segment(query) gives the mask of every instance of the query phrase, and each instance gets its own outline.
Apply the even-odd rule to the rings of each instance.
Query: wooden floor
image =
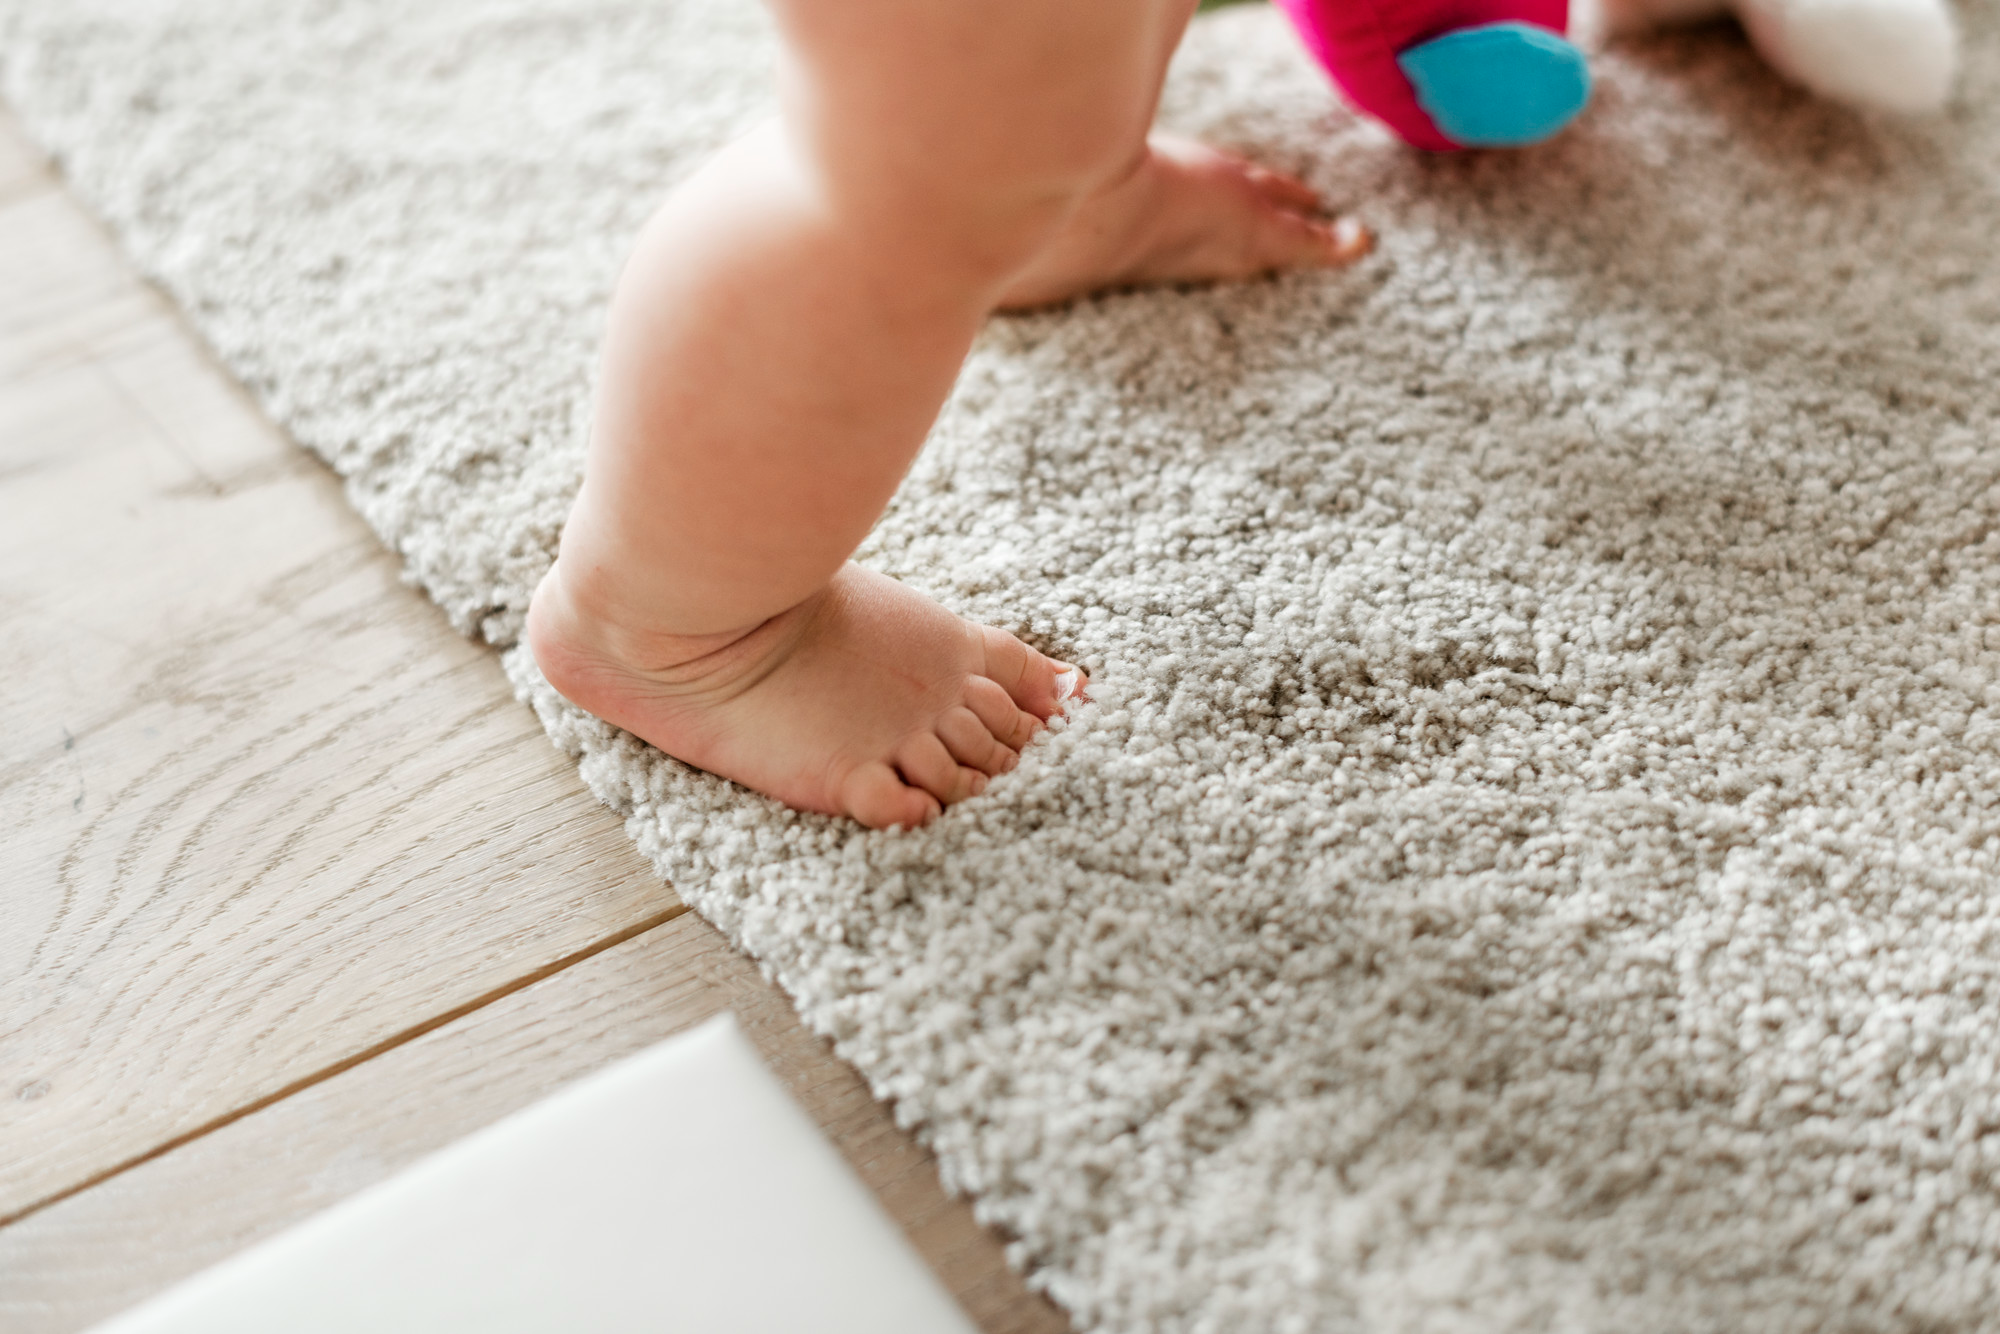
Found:
[[[209,360],[168,303],[146,286],[0,113],[0,758],[0,1326],[16,1334],[80,1329],[599,1066],[727,1008],[984,1329],[1028,1332],[1068,1327],[1005,1268],[1000,1241],[940,1190],[934,1165],[749,964],[663,886],[510,694],[494,655],[453,634],[349,509],[333,476],[282,438]]]

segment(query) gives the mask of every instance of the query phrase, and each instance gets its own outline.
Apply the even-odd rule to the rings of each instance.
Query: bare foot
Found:
[[[560,563],[537,591],[528,622],[528,641],[548,681],[571,701],[689,763],[809,811],[848,815],[871,827],[921,826],[947,805],[984,792],[989,778],[1011,770],[1034,731],[1080,689],[1081,675],[998,630],[964,621],[913,589],[850,563],[818,594],[738,637],[710,636],[704,642],[684,641],[686,656],[662,642],[659,659],[635,662],[630,649],[613,650],[618,634],[603,619],[584,615],[560,576]]]
[[[1373,246],[1369,232],[1351,219],[1326,220],[1317,195],[1304,183],[1185,138],[1155,134],[1135,169],[1084,202],[1061,234],[1013,282],[1000,302],[1002,309],[1020,309],[1060,302],[1099,289],[1165,282],[1234,280],[1285,269],[1345,265],[1365,256]]]

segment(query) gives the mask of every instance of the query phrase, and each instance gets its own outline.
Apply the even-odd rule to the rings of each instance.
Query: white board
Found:
[[[333,1334],[392,1334],[668,1331],[707,1334],[972,1334],[972,1327],[859,1181],[724,1016],[580,1081],[97,1328],[99,1334]]]

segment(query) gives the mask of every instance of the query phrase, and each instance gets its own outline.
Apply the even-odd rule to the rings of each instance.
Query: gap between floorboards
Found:
[[[232,1110],[166,1140],[144,1151],[0,1218],[0,1227],[11,1225],[325,1081],[659,927],[690,911],[685,903],[677,903],[455,1007],[394,1034]]]

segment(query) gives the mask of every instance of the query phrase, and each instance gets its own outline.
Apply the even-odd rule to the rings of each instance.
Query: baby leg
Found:
[[[550,682],[575,702],[689,762],[808,810],[848,814],[872,826],[918,824],[1012,766],[1020,747],[1061,702],[1067,669],[999,631],[966,623],[915,592],[847,563],[920,447],[982,319],[1095,199],[1135,175],[1167,60],[1188,17],[1188,0],[1016,0],[1003,4],[939,4],[932,0],[775,0],[783,41],[781,121],[728,149],[672,195],[644,232],[614,298],[585,483],[529,617],[528,640]]]

